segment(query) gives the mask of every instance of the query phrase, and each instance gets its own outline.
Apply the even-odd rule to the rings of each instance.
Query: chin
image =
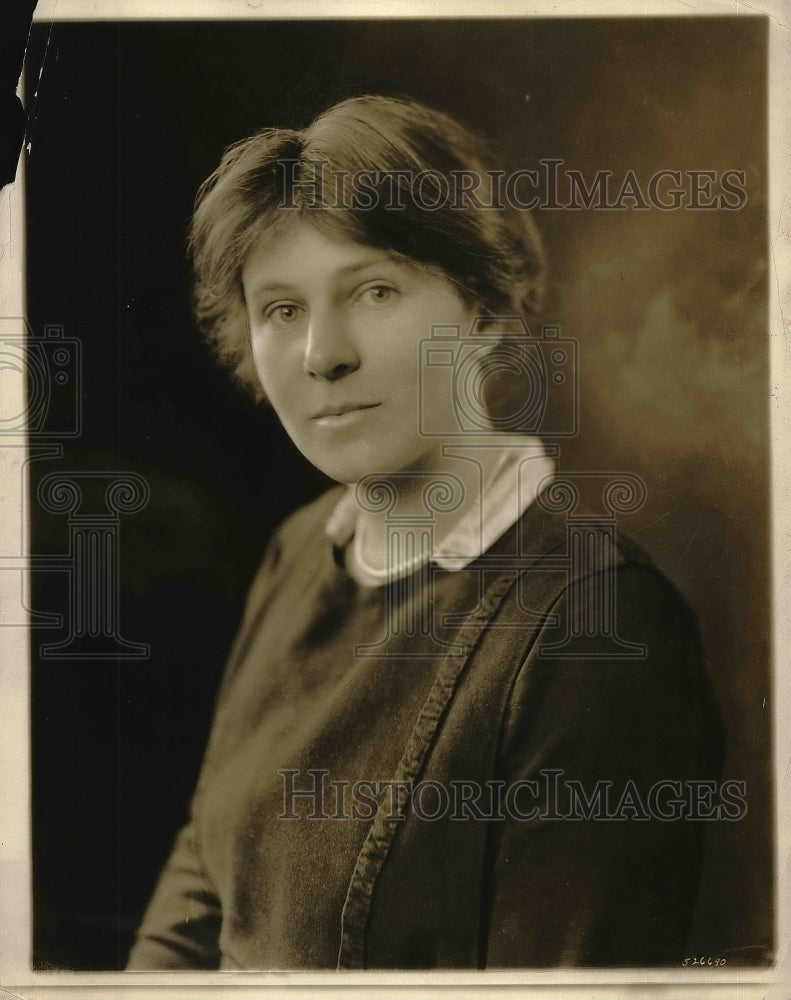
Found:
[[[354,485],[366,477],[380,475],[384,478],[387,474],[381,468],[363,467],[356,465],[341,465],[324,462],[314,462],[313,464],[325,475],[336,482],[347,485]]]
[[[389,475],[404,469],[404,464],[397,461],[388,461],[385,456],[379,455],[375,460],[359,453],[348,458],[330,457],[325,454],[321,455],[307,455],[308,460],[325,475],[339,483],[352,485],[369,476],[380,476],[384,478]]]
[[[305,456],[319,471],[329,478],[341,484],[352,485],[376,470],[366,464],[354,459],[342,460],[330,458],[326,455],[309,455]]]

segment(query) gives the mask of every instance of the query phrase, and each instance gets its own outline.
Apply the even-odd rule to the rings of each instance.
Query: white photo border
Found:
[[[0,799],[2,806],[0,855],[0,988],[23,998],[154,997],[180,999],[195,987],[204,998],[261,996],[292,997],[307,986],[321,997],[392,995],[451,996],[475,988],[475,996],[524,997],[562,996],[565,1000],[661,996],[693,998],[784,998],[791,995],[791,672],[788,668],[791,612],[791,238],[791,13],[779,0],[758,0],[751,4],[719,0],[627,2],[623,0],[533,0],[530,4],[500,0],[476,3],[453,0],[411,0],[372,4],[359,0],[42,0],[35,12],[35,22],[96,20],[297,19],[326,18],[493,17],[766,16],[769,20],[769,201],[773,587],[774,599],[774,767],[775,779],[776,963],[771,969],[673,970],[564,970],[464,973],[175,973],[35,973],[31,971],[31,928],[28,648],[24,629],[0,629],[1,698],[4,724],[0,752]],[[0,261],[0,316],[24,316],[24,171],[21,159],[16,181],[0,194],[0,217],[4,252]],[[24,385],[4,373],[3,390],[24,401]],[[3,533],[16,526],[16,519],[4,515],[0,527]],[[2,469],[3,485],[16,480],[12,469]],[[4,491],[6,503],[22,501]]]

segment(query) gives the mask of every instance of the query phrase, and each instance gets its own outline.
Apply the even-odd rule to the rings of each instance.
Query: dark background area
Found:
[[[765,201],[765,22],[742,17],[660,20],[510,20],[36,24],[26,63],[28,318],[35,335],[56,323],[83,348],[82,434],[63,441],[63,456],[32,462],[34,480],[54,471],[137,472],[151,486],[148,507],[121,520],[120,630],[126,640],[150,644],[148,660],[45,660],[39,644],[64,638],[58,629],[34,629],[32,640],[34,955],[37,968],[108,969],[122,967],[137,922],[187,807],[206,737],[214,693],[249,581],[273,525],[328,484],[294,452],[271,413],[250,403],[215,365],[191,322],[184,242],[194,193],[227,144],[267,125],[300,126],[334,99],[364,89],[403,91],[447,111],[492,139],[511,167],[535,167],[539,158],[562,157],[568,170],[634,172],[644,184],[657,169],[745,170],[748,202],[740,211],[538,211],[550,261],[552,282],[544,319],[580,341],[581,434],[561,447],[562,468],[636,472],[650,489],[645,506],[620,524],[648,550],[698,611],[729,746],[724,777],[746,781],[748,813],[740,823],[713,823],[694,949],[736,964],[765,964],[773,951],[768,448],[768,362]],[[64,553],[69,543],[66,520],[31,503],[34,552]],[[41,572],[34,578],[33,608],[62,613],[66,607],[64,573]]]

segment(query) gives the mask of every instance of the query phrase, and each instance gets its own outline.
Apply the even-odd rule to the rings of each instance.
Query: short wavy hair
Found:
[[[218,167],[198,188],[188,244],[194,273],[193,301],[196,318],[221,358],[258,399],[264,395],[254,367],[241,275],[252,247],[294,219],[305,219],[326,233],[380,249],[441,270],[469,307],[480,308],[485,315],[537,315],[543,297],[545,262],[540,238],[531,214],[492,200],[496,164],[484,142],[449,116],[405,97],[366,95],[343,100],[322,113],[304,130],[267,128],[227,148]],[[426,193],[438,195],[458,181],[459,171],[478,176],[484,186],[476,198],[436,200],[427,204]],[[364,176],[368,198],[354,198],[353,183]],[[413,181],[421,174],[419,190]]]

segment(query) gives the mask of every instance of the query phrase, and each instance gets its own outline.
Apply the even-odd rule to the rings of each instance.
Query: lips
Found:
[[[382,404],[379,403],[361,402],[344,402],[338,403],[330,404],[314,413],[310,419],[317,420],[328,417],[333,417],[360,410],[364,410],[374,408]]]

